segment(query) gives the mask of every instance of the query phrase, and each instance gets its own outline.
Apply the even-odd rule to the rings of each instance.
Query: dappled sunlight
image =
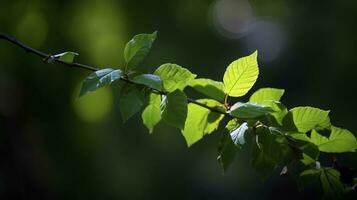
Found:
[[[88,62],[98,66],[110,66],[114,67],[123,63],[123,59],[122,50],[125,44],[126,37],[125,20],[120,8],[120,4],[117,4],[110,1],[87,1],[84,3],[78,3],[68,9],[74,10],[77,14],[70,20],[70,24],[68,26],[69,30],[69,34],[73,42],[79,46],[82,52],[86,53],[88,56]]]
[[[246,27],[250,22],[253,18],[253,14],[252,11],[251,6],[248,0],[217,0],[212,4],[211,11],[212,21],[214,26],[219,33],[226,37],[233,38],[238,38],[242,37],[246,35]]]

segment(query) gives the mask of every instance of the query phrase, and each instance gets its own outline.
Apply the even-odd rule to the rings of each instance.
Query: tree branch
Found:
[[[47,54],[38,50],[35,49],[17,40],[16,38],[12,37],[0,32],[0,39],[2,39],[11,43],[21,48],[28,53],[31,53],[40,57],[45,60],[51,57],[52,56],[51,54]],[[83,69],[91,71],[96,71],[100,69],[92,66],[74,62],[70,63],[61,61],[54,57],[53,61],[62,65],[70,67]],[[210,110],[210,111],[222,114],[230,118],[233,118],[230,114],[215,108],[208,106],[205,104],[199,102],[188,97],[187,100],[189,102],[205,108]],[[125,82],[131,84],[142,85],[133,82],[127,78],[125,77],[121,77],[120,79]],[[147,86],[144,86],[154,91],[159,94],[166,95],[167,93],[163,91],[159,91]]]

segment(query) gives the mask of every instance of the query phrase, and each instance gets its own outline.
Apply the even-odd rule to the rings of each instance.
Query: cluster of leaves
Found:
[[[148,34],[139,34],[127,43],[124,52],[126,64],[123,68],[117,69],[108,68],[95,71],[84,80],[80,96],[117,81],[121,84],[119,105],[124,122],[144,108],[141,116],[144,124],[152,134],[155,126],[161,121],[181,130],[181,131],[189,147],[207,135],[217,130],[221,122],[228,121],[221,135],[218,147],[218,162],[225,172],[234,159],[238,151],[249,143],[252,150],[252,166],[263,179],[269,177],[275,169],[280,169],[282,174],[291,174],[297,181],[298,187],[302,188],[313,182],[319,183],[326,198],[339,197],[349,185],[354,185],[354,174],[344,175],[344,171],[334,165],[330,167],[323,167],[318,160],[321,153],[335,153],[354,152],[357,147],[356,137],[349,131],[335,126],[331,124],[328,111],[307,106],[288,109],[280,101],[285,91],[281,89],[261,88],[250,96],[249,102],[237,102],[231,106],[226,99],[230,97],[242,97],[252,88],[258,77],[259,72],[257,60],[257,51],[230,64],[225,71],[222,82],[204,78],[197,78],[197,75],[178,65],[169,63],[161,65],[151,74],[140,73],[138,66],[149,52],[158,33]],[[184,93],[185,87],[190,87],[208,97],[203,99],[191,100]],[[66,62],[73,62],[74,53],[69,52],[70,56],[62,60]]]

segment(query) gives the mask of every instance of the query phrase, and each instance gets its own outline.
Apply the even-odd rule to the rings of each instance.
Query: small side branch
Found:
[[[21,48],[28,53],[32,53],[32,54],[36,55],[44,60],[48,59],[51,55],[35,49],[21,42],[15,38],[0,32],[0,39],[7,41]],[[68,67],[78,68],[87,70],[92,71],[96,71],[100,69],[89,65],[74,62],[70,63],[61,61],[57,59],[53,59],[54,62],[61,64]],[[215,108],[206,105],[190,98],[187,98],[188,102],[192,103],[210,110],[213,112],[219,113],[231,118],[233,118],[230,114]],[[121,77],[121,80],[130,84],[134,84],[139,85],[139,84],[132,82],[132,81],[125,77]],[[158,91],[152,88],[145,86],[148,88],[160,94],[167,94],[166,92],[162,91]]]

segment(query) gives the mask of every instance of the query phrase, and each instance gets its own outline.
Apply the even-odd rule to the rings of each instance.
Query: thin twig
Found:
[[[20,47],[24,50],[29,53],[32,53],[44,59],[49,58],[51,55],[40,51],[28,46],[14,38],[5,34],[0,32],[0,39],[3,39],[8,41],[11,43],[16,45]],[[54,59],[55,62],[71,67],[73,67],[94,71],[98,70],[99,69],[91,66],[73,62],[74,63],[69,63],[61,61],[57,59]]]
[[[6,40],[7,41],[21,48],[28,53],[31,53],[36,55],[40,57],[45,60],[51,57],[51,54],[47,54],[38,50],[35,49],[17,40],[16,38],[12,37],[0,32],[0,39]],[[100,69],[92,66],[74,62],[68,63],[55,58],[53,61],[60,64],[70,67],[83,69],[91,71],[96,71]],[[186,98],[189,103],[192,103],[210,110],[213,112],[219,113],[231,118],[233,118],[230,114],[218,109],[209,106],[203,103],[201,103],[197,101],[190,98]],[[121,77],[120,79],[125,82],[131,84],[142,85],[133,82],[126,77]],[[163,91],[159,91],[147,86],[144,86],[159,94],[166,95],[167,93]]]

